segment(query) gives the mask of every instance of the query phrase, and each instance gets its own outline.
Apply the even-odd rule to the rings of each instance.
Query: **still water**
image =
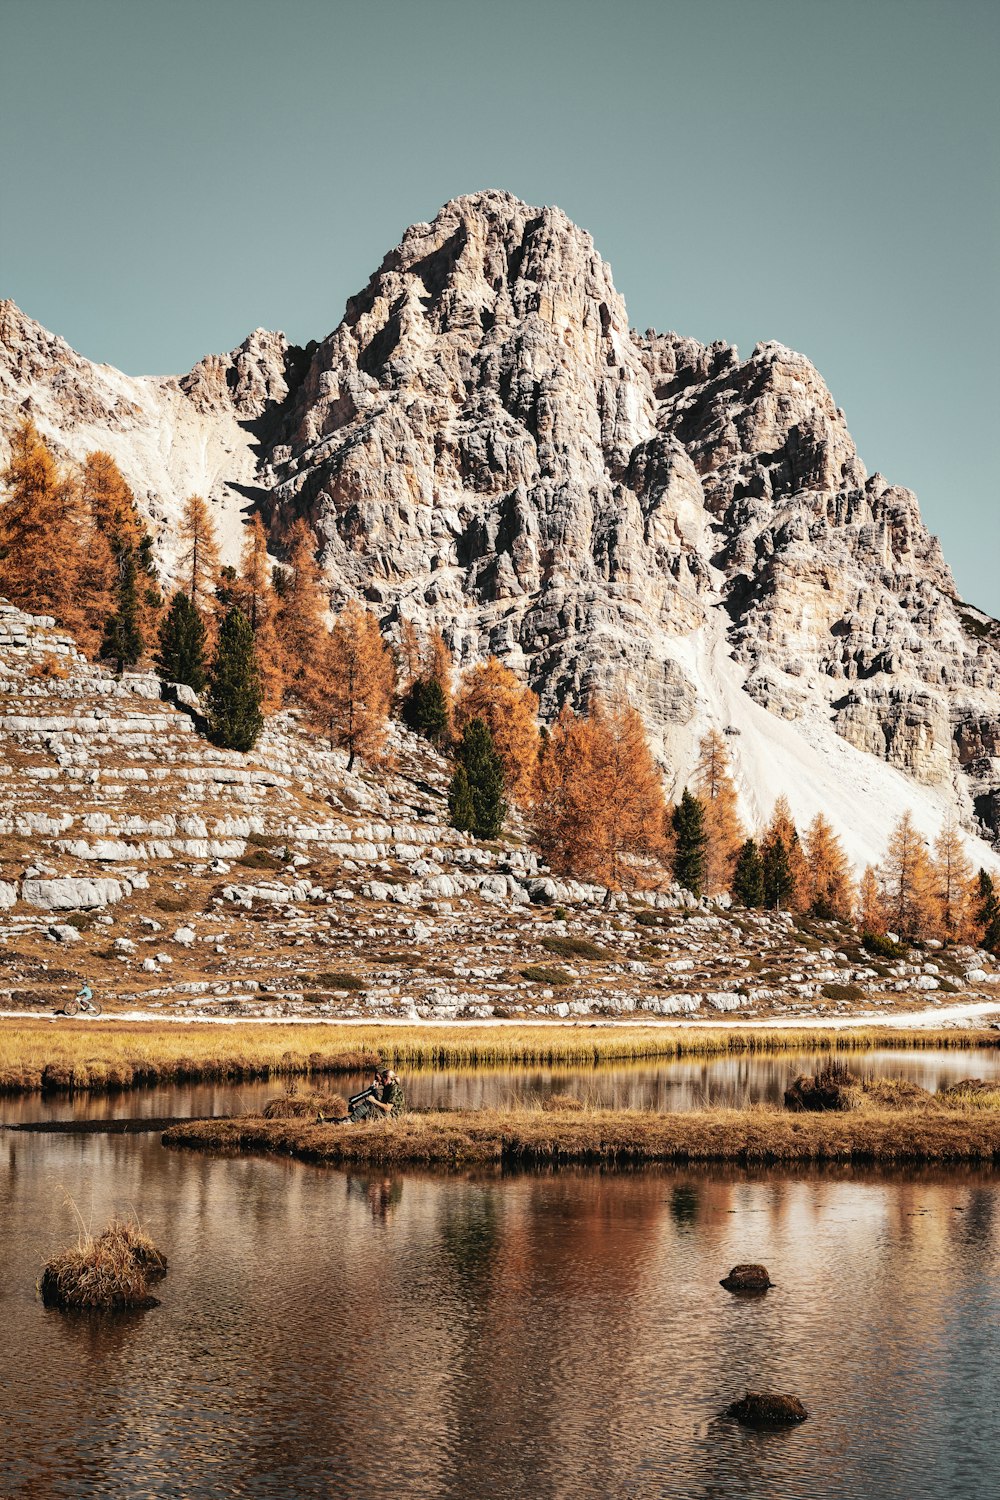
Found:
[[[780,1104],[789,1081],[801,1073],[814,1073],[828,1064],[830,1053],[806,1052],[782,1055],[745,1055],[580,1067],[523,1067],[504,1069],[430,1069],[403,1073],[407,1102],[412,1107],[478,1108],[542,1101],[557,1091],[573,1094],[587,1104],[674,1110],[764,1102]],[[41,1120],[127,1118],[205,1117],[257,1111],[282,1088],[273,1082],[204,1084],[136,1090],[114,1095],[0,1098],[0,1121],[10,1124]],[[976,1048],[961,1050],[890,1050],[835,1054],[843,1065],[864,1076],[875,1074],[907,1078],[934,1092],[967,1077],[1000,1078],[1000,1048]],[[317,1085],[348,1095],[371,1082],[366,1074],[318,1079]],[[310,1084],[300,1079],[295,1086],[306,1092]]]
[[[511,1176],[356,1175],[279,1160],[215,1158],[165,1150],[156,1136],[0,1134],[0,1495],[76,1500],[158,1497],[467,1497],[609,1500],[654,1497],[961,1499],[1000,1494],[1000,1228],[996,1177],[967,1171],[888,1177],[678,1171],[615,1175],[571,1171]],[[74,1211],[99,1228],[113,1210],[134,1207],[171,1261],[158,1308],[123,1320],[79,1321],[42,1308],[33,1287],[44,1257],[76,1237]],[[794,1431],[754,1434],[718,1417],[749,1382],[798,1393],[813,1415]],[[732,1299],[717,1282],[739,1260],[763,1260],[777,1285],[763,1300]]]

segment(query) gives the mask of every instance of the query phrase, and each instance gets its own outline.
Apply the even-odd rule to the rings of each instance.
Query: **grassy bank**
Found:
[[[1000,1160],[1000,1113],[964,1108],[807,1115],[762,1108],[740,1110],[710,1110],[668,1114],[634,1111],[589,1110],[562,1114],[527,1109],[429,1113],[386,1122],[334,1125],[251,1117],[190,1123],[170,1128],[162,1139],[169,1146],[243,1153],[280,1153],[312,1162],[378,1167],[413,1165],[441,1166],[579,1164],[615,1167],[659,1163],[685,1164],[714,1162],[753,1165],[792,1163],[883,1165],[965,1162],[985,1164]]]
[[[567,1023],[544,1026],[443,1027],[358,1025],[289,1027],[250,1022],[234,1026],[192,1024],[20,1020],[0,1022],[0,1093],[99,1091],[194,1081],[235,1081],[355,1072],[369,1067],[379,1056],[402,1070],[420,1067],[500,1067],[522,1065],[596,1066],[605,1063],[789,1052],[857,1053],[880,1047],[918,1049],[1000,1045],[1000,1031],[906,1031],[875,1027],[845,1031],[824,1030],[704,1029],[629,1025],[597,1027]]]

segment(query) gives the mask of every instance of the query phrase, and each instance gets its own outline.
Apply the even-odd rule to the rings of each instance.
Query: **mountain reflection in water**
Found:
[[[929,1172],[897,1177],[680,1172],[613,1175],[578,1171],[516,1176],[351,1175],[274,1160],[213,1158],[163,1150],[154,1136],[20,1136],[0,1133],[0,1367],[0,1494],[54,1497],[351,1496],[390,1489],[400,1497],[699,1497],[978,1497],[1000,1491],[996,1342],[1000,1317],[996,1178],[986,1174]],[[159,1309],[126,1320],[73,1320],[43,1309],[32,1294],[41,1261],[76,1234],[66,1192],[96,1227],[115,1209],[133,1204],[171,1260]],[[717,1415],[749,1383],[798,1393],[812,1417],[789,1433],[749,1433]],[[777,1285],[764,1299],[731,1298],[717,1282],[739,1260],[763,1260]]]

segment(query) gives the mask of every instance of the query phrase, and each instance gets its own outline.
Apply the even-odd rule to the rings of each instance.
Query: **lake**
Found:
[[[390,1491],[398,1497],[623,1497],[856,1497],[965,1499],[1000,1492],[1000,1234],[996,1177],[975,1170],[883,1176],[695,1171],[513,1175],[350,1174],[281,1160],[216,1158],[163,1149],[157,1136],[0,1134],[0,1495],[40,1497],[344,1497]],[[113,1211],[134,1208],[171,1261],[158,1308],[122,1319],[78,1319],[41,1308],[33,1287],[45,1257],[75,1239],[77,1217],[99,1229]],[[811,1420],[789,1432],[753,1433],[718,1416],[748,1383],[785,1389],[803,1398]],[[717,1283],[733,1263],[761,1259],[778,1285],[762,1299],[733,1299]],[[964,1056],[958,1077],[983,1070]]]

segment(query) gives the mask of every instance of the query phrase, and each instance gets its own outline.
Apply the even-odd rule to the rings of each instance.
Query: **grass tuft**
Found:
[[[167,1259],[135,1220],[114,1218],[97,1238],[82,1233],[77,1245],[52,1258],[45,1266],[38,1284],[38,1290],[45,1305],[67,1310],[124,1311],[155,1306],[158,1300],[152,1295],[151,1284],[163,1277],[167,1270]]]

